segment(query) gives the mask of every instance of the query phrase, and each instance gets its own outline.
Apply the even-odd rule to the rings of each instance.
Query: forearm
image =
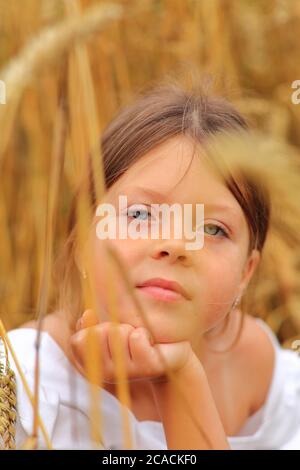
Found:
[[[152,388],[155,400],[160,413],[165,432],[168,448],[169,449],[230,449],[223,426],[212,395],[205,372],[198,360],[192,361],[185,367],[176,373],[177,383],[180,390],[184,397],[184,401],[178,392],[176,386],[170,381],[159,383],[153,383]]]

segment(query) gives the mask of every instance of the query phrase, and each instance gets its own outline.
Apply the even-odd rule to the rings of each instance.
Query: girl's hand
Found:
[[[84,376],[86,371],[85,357],[87,349],[87,345],[88,333],[93,333],[99,342],[100,348],[100,357],[97,359],[100,361],[103,377],[103,381],[107,383],[116,383],[117,381],[115,361],[113,359],[113,334],[115,331],[119,347],[121,348],[122,360],[126,369],[128,380],[147,379],[154,381],[167,381],[166,368],[162,363],[158,350],[163,356],[168,367],[174,372],[176,372],[185,367],[192,357],[194,361],[195,356],[188,341],[174,343],[154,344],[147,329],[142,327],[136,328],[128,324],[120,324],[115,327],[112,322],[100,322],[94,315],[92,311],[88,310],[84,314],[77,326],[78,331],[71,338],[71,347],[77,367]],[[95,358],[89,358],[89,360],[98,360]]]

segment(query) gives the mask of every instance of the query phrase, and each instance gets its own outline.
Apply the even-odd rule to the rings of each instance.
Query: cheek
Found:
[[[106,253],[104,243],[95,238],[93,246],[93,262],[95,278],[95,285],[97,301],[101,311],[103,320],[112,320],[108,313],[109,309],[109,288],[116,296],[116,303],[118,307],[119,319],[120,321],[133,324],[134,326],[138,326],[134,313],[134,305],[128,293],[121,274],[113,262]],[[135,268],[137,267],[145,251],[144,247],[140,247],[136,240],[110,240],[110,244],[115,251],[123,265],[130,280],[133,278]],[[109,271],[107,268],[109,265]]]
[[[231,306],[234,301],[238,291],[238,288],[242,278],[242,267],[239,259],[227,256],[213,258],[211,257],[206,269],[204,284],[205,284],[205,292],[203,292],[204,301],[203,310],[205,312],[202,319],[202,327],[204,331],[214,326],[223,319],[230,310]]]

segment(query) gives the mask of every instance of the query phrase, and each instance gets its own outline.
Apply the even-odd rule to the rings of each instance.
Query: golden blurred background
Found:
[[[292,83],[300,77],[299,56],[300,2],[296,0],[126,0],[105,3],[101,0],[0,0],[0,77],[7,85],[7,105],[0,105],[0,167],[1,175],[0,198],[0,280],[1,316],[8,330],[36,316],[40,303],[46,260],[51,274],[53,262],[65,240],[70,202],[80,174],[81,159],[120,106],[128,103],[137,91],[162,78],[177,77],[188,84],[199,77],[204,83],[234,102],[256,127],[271,136],[279,137],[300,149],[300,106],[292,103]],[[265,317],[282,342],[300,333],[300,292],[298,286],[299,264],[292,263],[293,254],[290,249],[279,258],[274,252],[265,268],[265,282],[257,291],[257,304],[255,314]],[[58,158],[62,148],[64,155],[57,200],[53,202],[56,209],[51,242],[53,247],[52,255],[47,258],[47,215],[53,161]],[[57,288],[54,280],[49,283],[48,311],[55,307]],[[67,115],[67,123],[64,128],[60,118]]]

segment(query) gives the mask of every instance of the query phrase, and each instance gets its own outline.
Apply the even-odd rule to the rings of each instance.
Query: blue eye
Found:
[[[127,212],[127,216],[135,218],[135,219],[146,220],[151,217],[151,212],[145,209],[128,209]]]
[[[204,231],[205,229],[205,227],[209,227],[209,231],[205,233],[207,233],[210,235],[214,236],[221,232],[221,235],[218,236],[223,236],[228,238],[228,235],[226,231],[221,227],[215,224],[211,224],[213,223],[209,224],[205,224],[204,226]]]

